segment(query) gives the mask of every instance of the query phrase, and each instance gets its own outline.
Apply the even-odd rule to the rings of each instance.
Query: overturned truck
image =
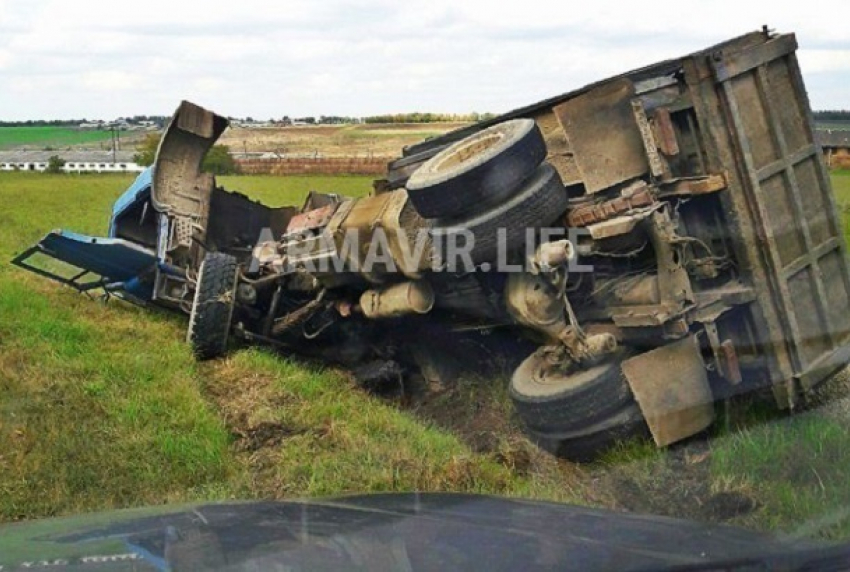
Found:
[[[356,365],[376,378],[403,375],[419,367],[434,370],[433,331],[506,329],[522,333],[535,344],[511,376],[510,395],[529,435],[549,452],[586,460],[616,441],[647,430],[660,447],[700,432],[714,422],[716,402],[744,392],[770,388],[779,407],[794,409],[810,390],[847,362],[850,327],[850,286],[843,236],[830,186],[813,133],[812,117],[796,57],[796,37],[762,30],[679,59],[663,62],[573,91],[409,147],[365,198],[311,193],[302,207],[271,208],[218,187],[213,176],[200,172],[201,159],[228,125],[223,117],[184,101],[165,132],[154,163],[115,204],[107,239],[54,230],[14,262],[84,291],[101,289],[113,295],[189,314],[188,341],[201,359],[224,355],[230,336]],[[34,260],[45,255],[80,270],[69,276]]]

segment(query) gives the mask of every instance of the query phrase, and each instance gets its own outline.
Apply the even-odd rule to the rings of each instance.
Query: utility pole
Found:
[[[116,162],[116,129],[114,124],[110,128],[111,133],[112,153],[113,164],[117,163]]]

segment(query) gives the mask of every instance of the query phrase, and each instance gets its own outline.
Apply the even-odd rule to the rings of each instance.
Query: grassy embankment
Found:
[[[0,521],[121,507],[205,499],[285,497],[390,490],[445,490],[482,492],[591,503],[792,531],[813,517],[850,504],[850,491],[845,470],[850,460],[850,431],[845,418],[801,416],[779,423],[761,425],[669,452],[658,452],[640,443],[623,448],[593,468],[580,469],[524,449],[533,461],[517,463],[519,456],[500,453],[501,444],[479,453],[437,423],[362,392],[341,372],[276,356],[262,349],[243,349],[224,360],[198,365],[183,342],[185,320],[117,303],[104,305],[9,266],[8,259],[52,228],[60,226],[90,233],[104,233],[110,204],[131,179],[121,176],[45,176],[0,173],[0,444]],[[298,203],[309,188],[360,195],[370,188],[366,178],[240,178],[224,182],[271,204]],[[507,411],[503,379],[462,382],[455,405],[458,418],[473,414],[459,402],[483,403],[498,415]],[[835,188],[846,229],[850,227],[850,174],[835,174]],[[804,530],[823,536],[847,535],[847,526],[821,523]]]
[[[40,238],[49,228],[62,227],[93,234],[105,232],[110,204],[132,179],[122,176],[54,176],[0,173],[0,444],[0,521],[147,504],[206,499],[325,495],[348,492],[411,490],[457,490],[570,499],[571,491],[533,476],[519,476],[489,455],[474,453],[452,435],[359,390],[342,372],[288,360],[259,349],[242,349],[226,360],[197,364],[184,342],[185,324],[182,318],[142,310],[120,302],[101,304],[7,264],[13,255]],[[225,183],[272,204],[299,203],[308,189],[360,194],[370,189],[369,179],[352,177],[279,179],[242,177]]]

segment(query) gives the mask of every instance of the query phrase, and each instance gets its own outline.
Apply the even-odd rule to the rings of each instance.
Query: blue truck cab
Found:
[[[142,172],[113,205],[106,237],[91,236],[61,229],[53,230],[37,243],[14,258],[13,264],[85,292],[99,291],[138,303],[155,305],[184,312],[191,306],[196,275],[206,250],[227,252],[241,261],[249,259],[254,244],[263,228],[278,228],[290,217],[289,208],[271,209],[238,193],[229,192],[217,186],[212,175],[201,172],[201,163],[206,153],[227,126],[227,120],[188,102],[182,102],[163,135],[154,165]]]
[[[116,219],[129,214],[134,207],[137,208],[149,200],[153,175],[153,168],[149,167],[140,173],[136,179],[118,198],[113,205],[110,219],[108,236],[111,238],[116,238]]]
[[[109,223],[108,237],[96,237],[61,229],[53,230],[32,247],[21,253],[13,260],[14,264],[63,283],[83,292],[98,290],[137,302],[149,302],[154,298],[153,278],[163,261],[157,259],[155,235],[146,240],[137,240],[141,234],[136,237],[123,237],[119,235],[119,224],[122,219],[143,211],[149,202],[153,169],[149,168],[140,174],[134,182],[114,203]]]

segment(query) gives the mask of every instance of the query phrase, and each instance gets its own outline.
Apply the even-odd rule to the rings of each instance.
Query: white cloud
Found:
[[[84,73],[80,78],[80,83],[86,89],[102,93],[107,92],[114,92],[118,91],[123,92],[131,91],[138,88],[141,80],[138,76],[130,71],[118,70],[94,70]]]
[[[226,90],[228,87],[226,82],[220,78],[212,77],[201,77],[192,81],[190,88],[194,91],[200,93],[206,93],[221,90]]]
[[[798,56],[801,68],[804,74],[825,73],[829,72],[838,73],[842,73],[846,76],[850,76],[850,48],[846,49],[804,49],[799,50]],[[847,101],[848,107],[850,107],[850,101]]]
[[[782,31],[796,31],[801,45],[800,58],[814,106],[850,107],[850,34],[823,15],[844,13],[846,1],[825,0],[814,6],[786,1],[749,2],[722,0],[711,3],[664,0],[648,3],[625,3],[606,0],[580,4],[552,1],[494,2],[443,0],[402,4],[388,0],[281,2],[213,0],[202,5],[161,0],[133,4],[103,0],[0,2],[0,81],[10,89],[0,89],[0,117],[13,119],[68,116],[108,117],[139,113],[169,113],[180,99],[194,99],[225,114],[260,116],[336,114],[358,115],[409,110],[452,111],[504,111],[627,70],[698,49],[768,23]]]

